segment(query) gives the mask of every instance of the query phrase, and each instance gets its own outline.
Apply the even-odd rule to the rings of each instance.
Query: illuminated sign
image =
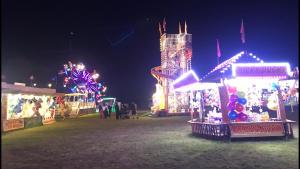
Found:
[[[26,118],[29,117],[38,116],[40,115],[46,119],[50,118],[48,117],[54,118],[54,115],[55,103],[52,96],[48,96],[44,95],[40,96],[35,95],[19,94],[8,94],[7,101],[7,120],[16,119]]]
[[[234,123],[230,124],[231,137],[233,138],[236,137],[236,138],[241,137],[257,137],[276,136],[284,136],[284,127],[282,122],[260,122],[258,123]]]
[[[240,63],[238,64],[232,64],[232,76],[237,77],[271,77],[286,78],[290,73],[291,75],[290,66],[288,63]]]
[[[16,129],[24,128],[24,119],[14,119],[12,120],[4,120],[3,123],[3,129],[4,131],[8,131]]]

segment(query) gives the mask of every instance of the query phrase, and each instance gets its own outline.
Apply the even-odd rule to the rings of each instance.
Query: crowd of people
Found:
[[[123,119],[138,119],[137,112],[137,104],[136,104],[133,102],[129,104],[125,104],[120,102],[116,102],[112,105],[107,104],[99,105],[98,106],[99,111],[100,119],[104,119],[111,118],[111,116],[112,112],[115,112],[116,120]],[[114,108],[114,111],[113,110]]]

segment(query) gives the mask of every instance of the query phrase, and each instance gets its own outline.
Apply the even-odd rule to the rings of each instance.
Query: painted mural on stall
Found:
[[[7,120],[13,119],[26,118],[38,116],[41,116],[45,118],[52,117],[54,117],[55,113],[55,108],[56,106],[54,98],[51,96],[44,96],[46,95],[40,96],[31,95],[15,94],[9,94],[8,96],[7,109]]]

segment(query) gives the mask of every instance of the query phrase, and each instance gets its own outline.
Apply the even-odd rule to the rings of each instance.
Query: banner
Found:
[[[228,126],[230,127],[231,135],[232,138],[237,137],[257,137],[276,136],[284,136],[284,127],[282,122],[259,122],[255,123],[232,123]]]

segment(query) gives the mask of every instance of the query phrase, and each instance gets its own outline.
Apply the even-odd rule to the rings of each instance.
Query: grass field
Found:
[[[299,159],[298,150],[299,152],[298,126],[295,127],[295,134],[296,138],[288,141],[280,140],[262,141],[238,141],[230,142],[214,141],[198,138],[191,135],[191,128],[187,122],[190,117],[175,117],[155,118],[143,117],[138,120],[116,120],[112,119],[104,120],[100,120],[97,115],[89,115],[76,119],[68,119],[64,121],[59,121],[50,125],[21,130],[8,133],[2,134],[2,169],[9,169],[21,168],[28,169],[60,168],[67,169],[139,169],[197,169],[201,168],[206,169],[232,169],[237,168],[246,169],[294,169],[298,168]]]

